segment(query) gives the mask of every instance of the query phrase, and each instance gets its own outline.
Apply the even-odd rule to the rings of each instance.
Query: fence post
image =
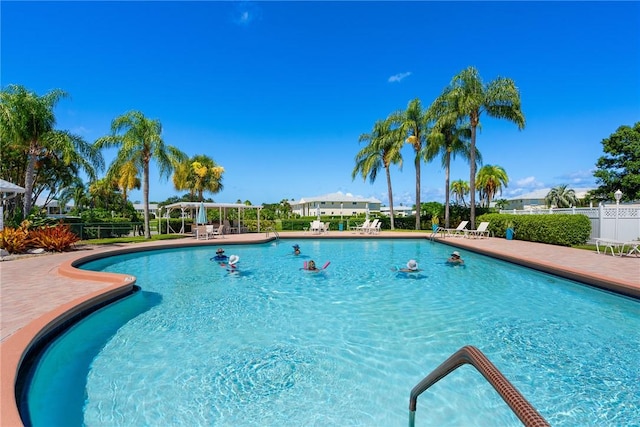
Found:
[[[604,207],[602,202],[600,202],[598,206],[598,216],[599,226],[599,230],[597,238],[602,238],[603,225]]]

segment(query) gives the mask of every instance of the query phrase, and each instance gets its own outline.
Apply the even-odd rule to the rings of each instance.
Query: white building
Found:
[[[368,213],[380,212],[381,201],[374,198],[366,198],[359,196],[354,196],[349,193],[345,193],[338,192],[320,196],[305,197],[296,202],[291,202],[292,213],[302,216],[317,216],[319,210],[319,215],[334,216],[348,216],[365,215]]]
[[[516,209],[520,210],[525,209],[544,209],[548,208],[545,201],[545,198],[552,188],[544,188],[509,199],[507,204],[504,208],[504,210],[511,210]],[[579,199],[584,198],[588,192],[592,190],[591,188],[574,188],[575,195]]]
[[[404,206],[400,205],[398,206],[394,205],[394,217],[404,217],[413,215],[415,212],[413,208],[409,206]],[[390,206],[382,206],[380,209],[381,214],[388,216],[390,216]]]

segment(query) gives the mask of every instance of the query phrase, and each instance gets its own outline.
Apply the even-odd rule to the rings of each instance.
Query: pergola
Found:
[[[257,231],[260,232],[260,211],[264,206],[247,205],[239,203],[217,203],[195,202],[178,202],[172,204],[166,205],[167,232],[172,231],[176,232],[171,229],[169,224],[170,212],[175,209],[181,209],[181,217],[183,218],[182,227],[179,233],[184,233],[184,221],[185,213],[189,212],[188,217],[195,218],[194,212],[195,212],[203,206],[206,210],[218,208],[221,222],[226,219],[227,211],[230,209],[237,209],[238,213],[238,232],[240,232],[242,225],[242,213],[247,209],[257,209]]]
[[[4,220],[3,216],[4,214],[4,203],[5,201],[17,196],[17,194],[26,193],[24,188],[4,180],[0,179],[0,230],[3,230],[4,224]]]

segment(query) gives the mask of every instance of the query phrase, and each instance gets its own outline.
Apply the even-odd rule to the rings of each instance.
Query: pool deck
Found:
[[[115,254],[174,247],[208,245],[214,247],[236,244],[265,242],[274,239],[274,234],[248,233],[207,240],[197,240],[191,237],[181,239],[143,243],[79,247],[76,251],[58,254],[46,254],[16,259],[6,258],[0,263],[0,381],[0,425],[4,427],[22,426],[15,402],[15,386],[18,369],[29,347],[63,321],[86,308],[130,290],[135,283],[135,276],[80,271],[73,267],[74,261],[87,257],[98,258],[105,254]],[[585,250],[499,238],[469,239],[460,237],[434,238],[459,250],[464,258],[464,251],[476,252],[628,295],[640,299],[640,257],[607,255]],[[430,238],[431,232],[415,233],[383,231],[377,236],[356,234],[348,231],[333,231],[325,235],[314,235],[308,232],[279,232],[282,239],[382,238]]]

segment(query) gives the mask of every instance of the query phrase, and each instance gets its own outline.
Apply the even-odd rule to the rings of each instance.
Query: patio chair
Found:
[[[329,233],[330,222],[324,222],[326,223],[321,223],[322,229],[321,228],[322,233],[327,234]]]
[[[455,228],[450,228],[438,227],[438,229],[434,232],[437,233],[441,233],[443,237],[447,237],[464,236],[464,231],[469,221],[461,221],[457,227]]]
[[[367,228],[363,229],[365,230],[363,231],[369,234],[375,234],[376,229],[378,229],[379,225],[380,224],[379,219],[374,219]]]
[[[323,226],[322,222],[318,220],[315,220],[310,223],[310,229],[313,235],[314,234],[321,234],[323,230]]]
[[[217,227],[217,230],[215,227],[212,232],[212,237],[219,236],[222,238],[224,238],[225,230],[225,225],[222,224]]]
[[[489,237],[489,229],[488,231],[489,222],[481,222],[477,229],[473,230],[464,230],[464,236],[468,238],[478,238]]]
[[[364,231],[364,230],[368,229],[368,228],[370,224],[370,220],[368,219],[361,224],[351,228],[357,232],[363,233]]]
[[[374,226],[373,223],[370,227],[370,231],[369,229],[370,234],[372,234],[376,235],[380,233],[382,223],[379,220]]]

